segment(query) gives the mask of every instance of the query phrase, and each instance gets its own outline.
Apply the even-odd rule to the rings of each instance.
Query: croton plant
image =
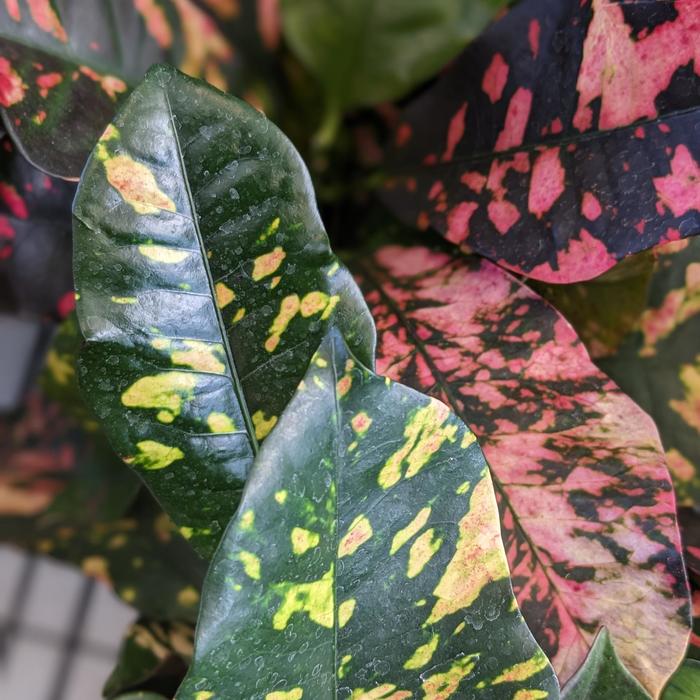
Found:
[[[140,611],[103,690],[106,698],[202,700],[557,700],[699,699],[700,693],[700,240],[700,94],[700,0],[489,0],[0,0],[0,103],[4,125],[0,174],[0,285],[3,307],[57,325],[40,380],[20,409],[0,423],[0,534],[3,540],[75,563]]]

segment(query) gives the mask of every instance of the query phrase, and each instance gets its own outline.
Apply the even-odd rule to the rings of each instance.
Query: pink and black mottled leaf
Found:
[[[378,327],[378,371],[448,402],[478,435],[493,473],[501,510],[502,526],[516,596],[531,629],[565,683],[583,662],[600,626],[606,625],[622,662],[655,698],[683,656],[689,630],[689,596],[680,547],[673,491],[653,421],[595,367],[568,322],[540,297],[508,273],[486,260],[414,247],[387,246],[370,258],[353,263]]]
[[[421,228],[434,227],[449,240],[532,278],[559,284],[594,278],[629,254],[700,232],[700,130],[700,62],[697,37],[700,30],[700,4],[695,0],[610,2],[606,0],[524,0],[474,42],[430,89],[409,104],[397,127],[384,198],[400,218]]]
[[[73,184],[49,177],[29,164],[15,149],[7,136],[0,141],[0,308],[5,311],[35,314],[57,320],[63,318],[74,306],[72,271],[71,221],[70,208],[75,189]]]
[[[680,504],[685,506],[700,505],[700,238],[669,244],[658,249],[656,268],[650,283],[646,309],[641,316],[636,330],[628,335],[615,355],[600,359],[598,363],[622,388],[653,417],[659,429]]]
[[[241,58],[209,14],[191,0],[108,0],[104,2],[73,2],[69,0],[0,0],[0,102],[7,130],[29,160],[48,173],[69,178],[77,178],[94,144],[130,88],[136,85],[153,63],[168,62],[223,89],[242,88]]]

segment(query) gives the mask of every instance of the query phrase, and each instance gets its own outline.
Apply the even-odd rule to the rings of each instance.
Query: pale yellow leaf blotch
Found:
[[[165,445],[153,440],[147,440],[136,443],[138,453],[133,457],[126,459],[128,463],[137,465],[147,470],[157,470],[165,468],[169,466],[174,462],[184,458],[184,454],[179,448]]]
[[[276,217],[270,224],[265,231],[259,236],[258,241],[263,242],[268,238],[276,233],[279,228],[281,222],[279,217]]]
[[[338,678],[343,679],[347,671],[347,667],[352,658],[352,655],[344,655],[341,660],[338,670]]]
[[[286,501],[288,494],[287,490],[280,490],[276,492],[274,496],[275,500],[278,504],[283,505]]]
[[[300,688],[295,688],[289,691],[276,691],[266,694],[265,700],[301,700],[303,696],[303,690]]]
[[[218,374],[224,374],[226,371],[226,366],[220,358],[224,356],[224,350],[223,345],[216,343],[213,344],[195,340],[185,340],[181,342],[186,349],[172,352],[171,359],[174,364],[188,366],[193,370]]]
[[[471,445],[476,441],[476,437],[474,433],[468,430],[464,433],[462,441],[460,445],[461,448],[465,449]]]
[[[122,305],[135,305],[139,300],[135,297],[124,297],[112,296],[110,300],[114,303]]]
[[[320,538],[318,534],[303,528],[298,527],[294,527],[290,535],[293,553],[298,556],[302,555],[319,544]]]
[[[354,432],[359,435],[364,435],[370,427],[372,423],[372,418],[364,411],[359,411],[351,420],[351,426]]]
[[[176,212],[176,206],[172,199],[160,189],[152,171],[145,165],[124,154],[111,157],[104,148],[98,151],[98,155],[103,161],[108,182],[116,189],[124,200],[139,214],[157,214],[161,211]]]
[[[278,630],[284,630],[293,614],[302,612],[308,614],[310,619],[317,624],[326,628],[332,628],[334,623],[333,573],[334,569],[332,564],[329,571],[325,573],[321,579],[309,583],[295,584],[281,584],[277,588],[284,592],[284,599],[273,618],[273,629]]]
[[[240,528],[244,531],[249,531],[253,528],[255,520],[255,514],[253,509],[247,509],[242,515],[240,519]]]
[[[395,684],[386,683],[368,691],[364,689],[354,689],[350,700],[405,700],[414,696],[410,691],[396,690]]]
[[[522,689],[517,691],[513,697],[513,700],[543,700],[549,697],[549,692],[537,689]]]
[[[479,689],[504,683],[513,683],[525,681],[548,667],[549,663],[547,658],[542,650],[537,650],[531,658],[523,662],[518,663],[506,669],[491,681],[482,681],[477,684]]]
[[[193,586],[187,586],[180,590],[177,595],[177,603],[184,607],[194,607],[199,601],[200,596],[198,592]]]
[[[265,349],[269,352],[273,352],[277,347],[280,341],[282,335],[286,330],[289,324],[299,311],[301,303],[297,294],[293,294],[286,297],[282,300],[278,314],[269,328],[270,335],[265,343]]]
[[[443,541],[442,538],[434,537],[435,533],[434,529],[430,528],[416,539],[409,551],[409,558],[407,568],[407,578],[413,578],[419,574],[430,560],[438,551]]]
[[[404,664],[404,669],[409,670],[416,670],[422,668],[428,664],[432,658],[438,646],[439,640],[439,634],[435,633],[427,643],[418,647],[414,653]]]
[[[181,262],[189,256],[190,252],[175,248],[159,245],[149,244],[147,245],[140,245],[138,248],[139,252],[146,257],[156,262],[167,264],[176,264]]]
[[[195,693],[193,700],[211,700],[214,696],[214,692],[210,691],[199,691]]]
[[[219,309],[223,309],[236,298],[235,292],[222,282],[218,282],[215,286],[215,292],[217,305]]]
[[[450,697],[456,693],[462,680],[472,672],[476,664],[478,658],[478,654],[472,654],[463,657],[455,661],[448,671],[435,674],[426,678],[422,685],[425,700],[444,700]]]
[[[431,513],[431,507],[426,507],[421,510],[409,524],[404,528],[398,531],[394,536],[389,554],[394,554],[416,534],[424,527]]]
[[[276,272],[282,263],[286,256],[285,252],[279,245],[270,252],[257,257],[254,262],[254,266],[252,272],[252,280],[258,281]]]
[[[252,419],[255,431],[255,435],[256,439],[261,440],[267,436],[274,427],[278,419],[275,415],[265,419],[265,415],[262,410],[258,410],[253,414]]]
[[[55,382],[60,385],[66,385],[75,373],[74,366],[67,360],[58,354],[54,349],[50,349],[46,358],[46,364],[47,368]]]
[[[354,612],[356,604],[356,601],[353,597],[339,604],[338,611],[338,624],[340,628],[343,628],[351,618]]]
[[[338,557],[340,558],[354,554],[360,546],[371,538],[373,533],[372,527],[370,521],[363,515],[358,515],[351,524],[347,532],[340,541],[338,548]]]
[[[196,378],[191,374],[183,372],[168,372],[161,374],[143,377],[138,380],[123,392],[121,399],[124,406],[131,408],[147,408],[160,409],[156,417],[160,422],[170,423],[180,414],[183,400],[189,400],[196,385]]]
[[[219,412],[211,412],[207,418],[207,424],[211,432],[217,434],[234,433],[237,429],[233,420],[226,414]]]
[[[241,550],[237,557],[242,564],[245,572],[248,577],[255,580],[259,580],[261,573],[261,566],[259,558],[253,553]]]
[[[470,485],[470,481],[466,481],[464,482],[458,486],[455,492],[458,495],[462,495],[466,493],[469,489]]]
[[[444,425],[450,416],[450,411],[442,402],[432,399],[430,403],[416,411],[406,425],[404,432],[406,441],[402,447],[389,457],[379,474],[378,483],[382,488],[387,489],[394,485],[401,479],[404,461],[408,465],[404,477],[408,479],[413,477],[425,466],[446,440],[452,442],[456,439],[457,425],[453,423]]]
[[[497,508],[494,499],[492,483],[488,473],[484,473],[481,479],[470,495],[468,510],[459,523],[459,535],[455,551],[433,593],[437,600],[425,624],[434,624],[446,616],[468,607],[476,600],[485,586],[491,582],[508,578],[509,572],[502,546]]]
[[[239,308],[236,312],[232,320],[234,322],[232,323],[237,323],[241,320],[242,320],[245,315],[246,311],[245,308]]]

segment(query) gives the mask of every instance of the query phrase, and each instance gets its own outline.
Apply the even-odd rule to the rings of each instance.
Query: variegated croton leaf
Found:
[[[78,319],[86,342],[80,366],[84,396],[103,423],[116,451],[139,472],[165,509],[200,552],[210,555],[233,512],[255,453],[291,397],[329,323],[337,322],[364,363],[373,363],[374,326],[363,299],[352,278],[331,251],[315,203],[307,170],[293,146],[275,126],[252,107],[167,67],[153,68],[99,141],[84,172],[74,205],[75,268]]]
[[[647,307],[641,316],[636,330],[626,337],[616,355],[599,359],[599,365],[632,397],[651,414],[659,428],[681,506],[700,506],[700,239],[690,239],[661,246],[657,252],[657,265],[650,283]]]
[[[223,89],[240,87],[240,56],[222,33],[211,16],[191,0],[108,0],[104,2],[75,2],[71,0],[0,0],[0,103],[8,131],[30,161],[50,173],[65,177],[78,177],[86,159],[98,136],[111,119],[118,104],[130,89],[141,80],[147,68],[155,62],[168,61],[192,76],[201,77]]]
[[[245,698],[249,700],[401,699],[408,698],[558,698],[558,684],[548,661],[533,639],[513,599],[489,471],[473,433],[442,403],[374,374],[351,355],[337,329],[332,329],[320,347],[298,391],[258,455],[239,510],[226,533],[206,578],[192,666],[176,698]]]
[[[384,197],[398,217],[423,229],[432,225],[451,242],[467,247],[517,272],[548,282],[570,282],[595,277],[631,253],[700,232],[699,166],[700,136],[696,127],[700,104],[700,64],[697,37],[700,26],[700,4],[695,0],[610,2],[606,0],[524,0],[473,42],[436,83],[407,107],[397,131]]]
[[[169,698],[173,697],[186,672],[192,657],[194,630],[192,625],[179,622],[160,622],[146,618],[140,618],[129,629],[122,644],[116,666],[106,683],[103,692],[104,698],[112,698],[128,691],[157,691]]]
[[[485,260],[413,247],[387,246],[370,258],[353,262],[379,330],[377,371],[446,401],[479,436],[494,477],[514,589],[526,620],[564,683],[584,660],[599,626],[606,625],[623,663],[655,698],[682,657],[689,632],[689,600],[680,547],[673,492],[656,429],[650,418],[593,365],[572,328],[551,306],[507,272]]]
[[[16,150],[9,137],[0,138],[0,308],[7,311],[35,314],[60,319],[72,309],[74,302],[71,262],[71,233],[70,204],[75,192],[75,185],[48,176],[30,165]]]
[[[626,700],[647,700],[651,697],[641,686],[618,659],[614,646],[606,628],[602,628],[598,633],[584,663],[561,691],[562,700],[618,700],[622,698]]]

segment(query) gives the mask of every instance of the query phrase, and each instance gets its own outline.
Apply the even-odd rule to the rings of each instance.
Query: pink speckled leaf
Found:
[[[494,264],[477,258],[431,252],[428,248],[388,246],[354,266],[378,327],[378,371],[446,401],[476,431],[491,467],[500,503],[503,531],[516,595],[530,627],[564,683],[582,663],[600,625],[606,625],[622,661],[655,698],[683,656],[689,632],[689,596],[680,547],[673,492],[657,432],[652,420],[594,366],[580,341],[564,318],[530,289]]]
[[[434,227],[452,242],[468,248],[531,278],[562,284],[596,277],[629,254],[700,232],[700,132],[697,127],[700,104],[700,43],[700,3],[696,0],[610,2],[606,0],[524,0],[474,42],[431,88],[408,105],[397,128],[384,197],[398,217],[421,228]]]

